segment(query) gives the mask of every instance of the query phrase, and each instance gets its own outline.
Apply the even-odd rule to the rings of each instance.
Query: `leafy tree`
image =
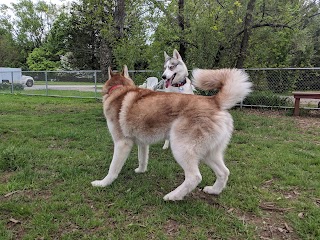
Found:
[[[175,47],[179,50],[189,68],[198,67],[206,68],[227,67],[258,67],[319,66],[320,60],[320,29],[319,24],[320,8],[319,1],[305,1],[247,0],[243,1],[235,0],[220,1],[216,0],[201,1],[181,0],[174,1],[142,0],[117,0],[113,1],[101,0],[84,0],[72,2],[69,13],[43,1],[20,0],[10,6],[1,5],[0,26],[0,63],[10,66],[28,67],[33,70],[58,69],[101,69],[105,78],[108,65],[117,66],[127,64],[130,69],[161,69],[163,64],[163,51],[171,52]],[[11,18],[6,14],[11,9],[17,18]]]
[[[8,67],[12,67],[19,66],[20,64],[19,50],[17,48],[13,39],[12,40],[12,35],[5,30],[4,29],[0,29],[0,66]]]
[[[47,35],[51,28],[53,22],[56,16],[57,12],[55,5],[49,3],[49,4],[44,1],[39,1],[35,3],[30,0],[20,0],[16,3],[11,3],[11,6],[1,5],[1,11],[2,15],[0,17],[0,28],[4,29],[12,34],[12,38],[19,52],[20,59],[22,59],[20,67],[26,68],[26,59],[29,53],[35,48],[39,48],[43,43]],[[12,11],[15,17],[13,18],[5,13],[9,11]]]
[[[27,59],[27,63],[31,71],[32,70],[36,71],[51,70],[55,70],[59,69],[60,65],[60,57],[58,62],[54,60],[56,59],[52,59],[53,54],[45,47],[41,47],[39,48],[35,48],[29,55]]]
[[[78,3],[73,3],[71,9],[67,25],[70,26],[66,30],[67,34],[62,37],[65,42],[65,49],[68,54],[67,60],[73,68],[84,69],[102,69],[103,75],[107,75],[107,66],[114,65],[128,64],[131,68],[145,65],[145,61],[143,58],[143,54],[139,54],[140,50],[144,48],[146,41],[144,24],[142,23],[140,15],[143,10],[139,1],[130,1],[124,2],[123,0],[111,1],[84,0]]]

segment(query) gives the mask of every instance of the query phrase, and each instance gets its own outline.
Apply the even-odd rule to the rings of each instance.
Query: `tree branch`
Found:
[[[225,7],[221,4],[219,0],[216,0],[219,5],[224,9]]]
[[[265,27],[280,28],[288,28],[292,30],[294,29],[290,26],[282,24],[281,24],[265,23],[263,24],[256,24],[250,27],[253,29],[256,28]],[[241,35],[242,33],[243,35],[244,30],[240,31],[236,36],[237,37]]]

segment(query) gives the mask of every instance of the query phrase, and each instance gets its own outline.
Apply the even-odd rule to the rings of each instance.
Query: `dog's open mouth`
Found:
[[[173,79],[175,78],[176,74],[177,73],[173,74],[171,78],[166,80],[165,84],[166,88],[167,88],[172,85]]]

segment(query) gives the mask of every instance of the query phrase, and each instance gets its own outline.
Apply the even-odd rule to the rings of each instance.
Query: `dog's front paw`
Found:
[[[218,195],[222,192],[222,189],[219,189],[213,186],[207,186],[202,190],[205,192],[209,194]]]
[[[96,180],[91,182],[92,186],[97,187],[104,187],[108,185],[103,182],[105,181],[100,180]]]

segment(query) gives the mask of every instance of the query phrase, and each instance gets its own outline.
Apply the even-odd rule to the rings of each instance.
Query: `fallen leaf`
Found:
[[[131,223],[126,226],[131,227],[137,226],[138,227],[146,228],[146,226],[141,224],[137,224]]]
[[[13,224],[18,224],[22,222],[13,218],[11,218],[10,217],[9,222],[15,223]]]
[[[259,206],[261,209],[271,211],[281,212],[285,212],[291,210],[292,208],[293,207],[287,208],[280,208],[276,207],[274,203],[270,202],[265,202],[267,203],[261,203]]]
[[[8,197],[14,194],[22,192],[22,190],[19,190],[15,191],[5,194],[4,197]]]
[[[287,223],[284,223],[285,227],[286,231],[287,229],[287,232],[291,233],[289,232],[293,232],[293,229],[290,227],[289,227]]]
[[[303,217],[304,219],[304,213],[302,212],[301,211],[298,215],[298,217],[302,219]]]
[[[234,208],[231,208],[227,210],[227,213],[230,213],[234,211]]]
[[[300,193],[295,190],[292,192],[296,195],[300,195]]]
[[[264,184],[269,184],[273,182],[274,180],[275,179],[271,179],[266,181],[265,180]]]

